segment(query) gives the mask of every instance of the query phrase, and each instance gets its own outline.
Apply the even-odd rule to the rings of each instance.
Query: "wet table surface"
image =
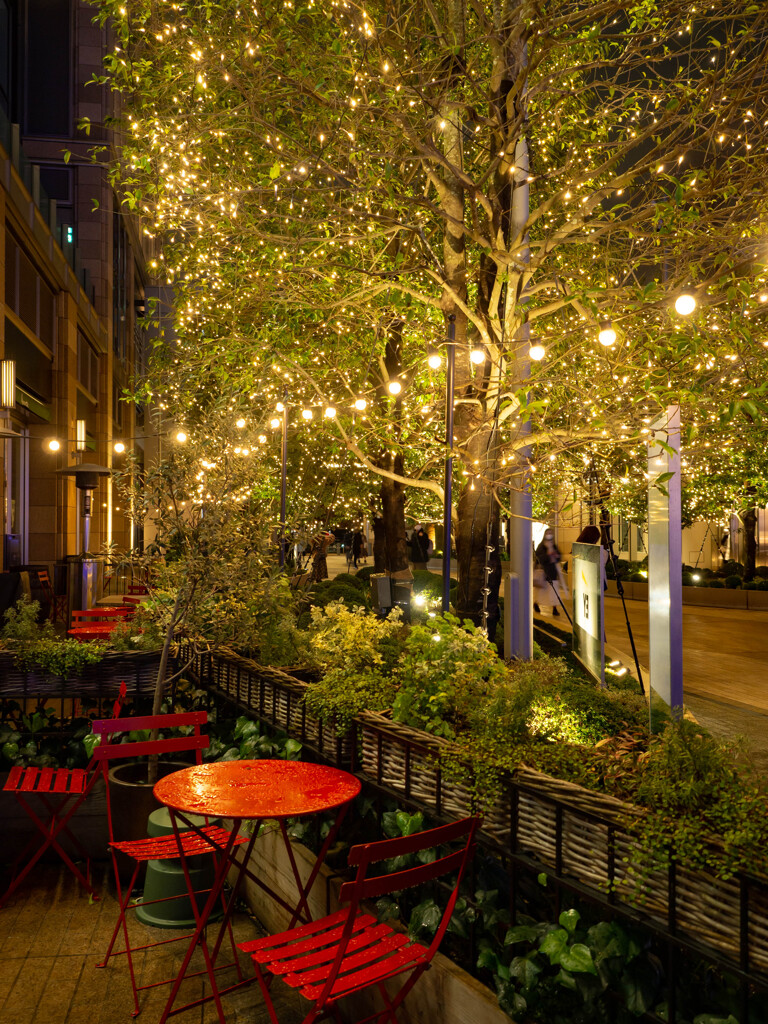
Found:
[[[314,813],[343,806],[360,793],[361,783],[353,775],[332,767],[295,761],[275,760],[242,760],[206,764],[181,770],[159,781],[154,788],[154,794],[159,801],[177,811],[233,819],[256,818],[283,818]]]

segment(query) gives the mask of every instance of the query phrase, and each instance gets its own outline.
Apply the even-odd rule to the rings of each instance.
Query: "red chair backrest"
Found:
[[[342,885],[339,898],[341,903],[350,902],[350,916],[348,923],[350,930],[358,904],[364,900],[378,899],[383,895],[422,885],[444,875],[457,872],[456,882],[428,952],[429,960],[434,956],[447,928],[459,894],[459,888],[465,871],[476,850],[475,835],[482,819],[470,817],[409,836],[358,845],[349,850],[348,864],[358,867],[355,879]],[[414,854],[459,840],[464,841],[460,848],[433,861],[388,874],[368,877],[367,872],[370,865],[392,858]]]
[[[196,753],[196,764],[202,764],[202,750],[209,746],[209,737],[200,733],[200,726],[207,724],[207,711],[133,717],[120,720],[98,720],[93,723],[93,732],[102,736],[102,740],[94,751],[95,758],[105,763],[110,760],[192,751]],[[118,734],[135,731],[165,731],[192,726],[192,733],[178,736],[114,743],[111,738]]]

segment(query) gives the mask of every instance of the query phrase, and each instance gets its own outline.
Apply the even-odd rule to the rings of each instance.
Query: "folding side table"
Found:
[[[247,876],[292,914],[289,928],[298,921],[311,922],[308,896],[328,850],[335,840],[350,803],[360,792],[361,782],[349,773],[327,766],[284,760],[252,760],[222,762],[190,767],[161,779],[154,788],[155,797],[169,809],[196,920],[196,927],[160,1020],[164,1024],[168,1017],[203,1002],[214,998],[221,1024],[226,1022],[219,996],[254,980],[255,976],[219,990],[215,977],[215,964],[243,877]],[[298,899],[295,906],[290,905],[249,869],[248,863],[261,823],[265,819],[278,821],[297,885]],[[286,819],[336,809],[337,815],[306,883],[302,882],[286,830]],[[203,909],[198,911],[188,866],[179,837],[182,830],[194,828],[217,853],[217,867],[213,886]],[[201,947],[212,993],[176,1009],[174,1004],[196,946]],[[218,902],[229,870],[234,865],[238,870],[213,947],[209,949],[205,931],[209,915]],[[229,841],[223,847],[214,842],[184,816],[189,814],[233,820]],[[252,821],[252,833],[247,846],[236,847],[236,838],[244,820]],[[235,857],[235,849],[243,850],[242,857]]]

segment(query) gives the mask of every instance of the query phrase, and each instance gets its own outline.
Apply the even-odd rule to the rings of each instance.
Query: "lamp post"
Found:
[[[443,521],[444,535],[442,612],[448,613],[450,605],[451,534],[452,528],[452,486],[454,418],[455,360],[455,315],[451,314],[448,318],[448,343],[446,357],[446,393],[445,438],[446,448],[444,486],[444,512]]]

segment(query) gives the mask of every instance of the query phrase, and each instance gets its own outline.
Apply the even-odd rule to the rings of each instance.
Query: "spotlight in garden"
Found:
[[[675,301],[675,309],[678,314],[682,316],[688,316],[695,310],[697,305],[696,299],[690,292],[684,292],[677,297]]]
[[[615,343],[617,335],[615,330],[612,326],[612,322],[610,318],[606,318],[601,321],[599,330],[598,339],[601,345],[608,347],[612,346]]]

